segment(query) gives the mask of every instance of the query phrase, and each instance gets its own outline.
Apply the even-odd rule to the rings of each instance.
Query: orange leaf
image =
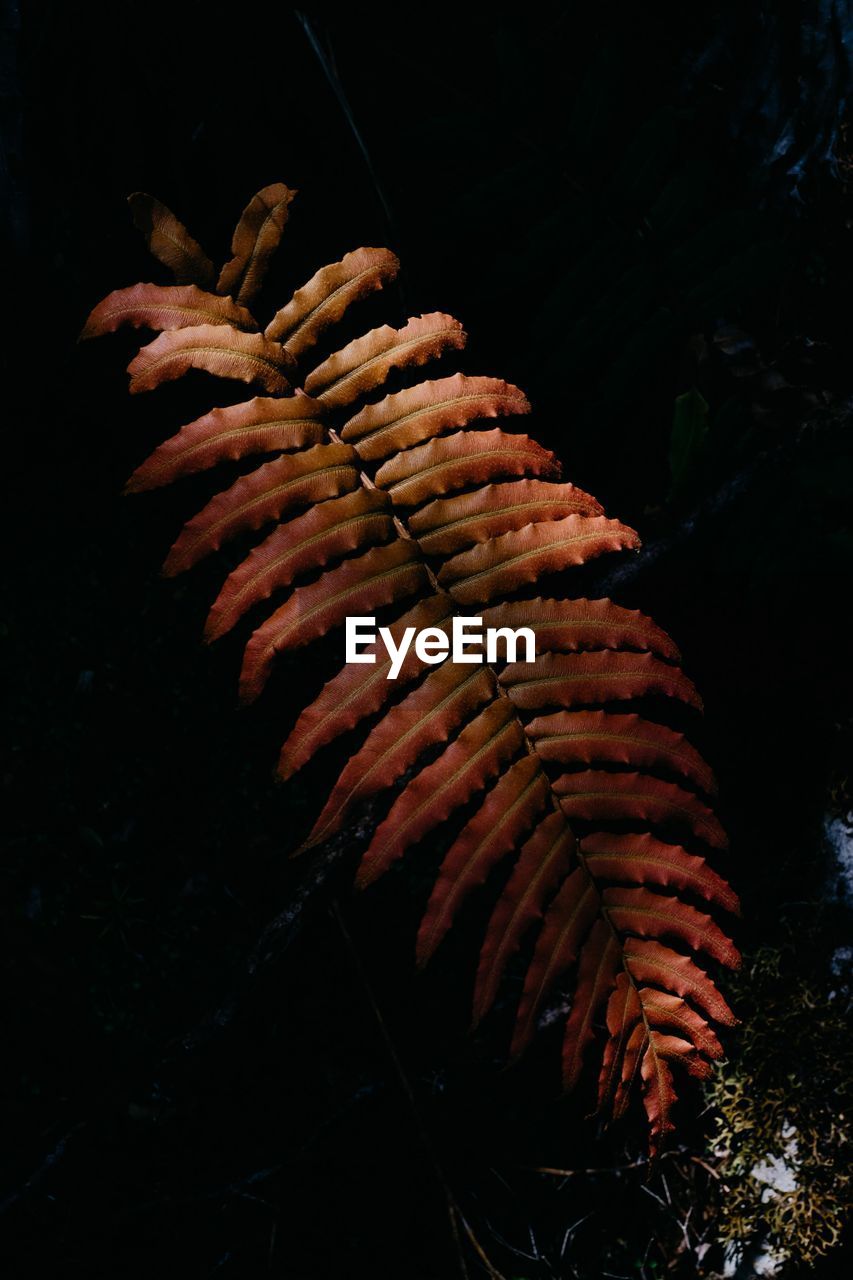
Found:
[[[414,506],[456,489],[509,475],[559,476],[559,466],[552,454],[524,435],[511,435],[496,428],[488,431],[464,431],[426,443],[396,455],[380,467],[375,478],[377,485],[387,490],[395,504]]]
[[[484,882],[495,864],[514,849],[548,801],[549,789],[548,782],[536,757],[528,754],[512,765],[487,794],[479,809],[466,825],[444,858],[419,929],[416,956],[419,964],[424,964],[432,955],[449,928],[461,905],[473,889]]]
[[[555,484],[533,479],[522,479],[502,484],[486,484],[472,491],[445,499],[436,499],[408,517],[407,526],[427,555],[443,555],[455,552],[474,543],[482,543],[497,536],[532,523],[548,520],[558,520],[571,515],[601,515],[602,510],[599,503],[571,484]]]
[[[595,924],[581,954],[571,1011],[566,1024],[563,1043],[563,1085],[566,1090],[573,1089],[580,1075],[585,1052],[594,1035],[593,1021],[615,982],[620,955],[619,944],[605,920],[599,919]]]
[[[289,585],[298,575],[321,568],[348,553],[387,540],[394,529],[381,495],[358,487],[354,492],[313,506],[302,516],[280,525],[231,572],[210,611],[205,630],[205,639],[211,641],[225,634],[255,604],[268,598],[276,590]]]
[[[352,464],[353,453],[348,445],[322,445],[294,454],[284,455],[257,468],[217,495],[186,525],[171,549],[163,568],[165,576],[173,576],[186,570],[240,532],[258,529],[294,507],[327,499],[356,488],[360,477]]]
[[[523,846],[517,863],[492,914],[480,954],[473,1004],[473,1021],[476,1026],[494,1002],[502,974],[510,958],[518,948],[528,927],[542,917],[545,901],[568,870],[575,846],[574,838],[561,812],[552,812],[539,823]]]
[[[383,383],[392,369],[412,365],[421,365],[449,348],[462,348],[465,342],[465,335],[461,325],[452,317],[439,312],[411,319],[400,330],[384,325],[353,341],[321,363],[305,380],[305,390],[329,405],[336,407],[345,406]]]
[[[367,405],[344,425],[341,432],[342,438],[355,444],[360,457],[369,460],[382,459],[477,419],[530,412],[529,402],[519,389],[499,379],[456,374],[448,378],[425,382],[386,397],[377,403]]]
[[[90,314],[80,336],[82,340],[117,331],[123,325],[162,331],[167,331],[205,324],[220,325],[229,324],[248,331],[256,330],[257,326],[250,313],[227,298],[204,292],[192,284],[168,286],[146,283],[140,283],[113,292],[101,301]]]
[[[713,1059],[719,1059],[723,1053],[723,1048],[716,1034],[700,1015],[680,997],[652,988],[641,988],[639,993],[645,1018],[652,1026],[675,1028],[702,1053]]]
[[[322,442],[325,432],[317,417],[323,407],[298,391],[294,396],[277,398],[260,397],[221,409],[215,409],[183,427],[178,433],[160,445],[136,470],[127,483],[124,492],[133,493],[165,485],[180,477],[206,470],[224,461],[233,461],[249,455],[301,449]]]
[[[288,217],[290,203],[297,193],[278,183],[264,188],[256,194],[246,207],[234,231],[231,248],[234,256],[222,268],[217,285],[217,293],[232,295],[239,303],[251,301],[261,286],[271,257],[278,245]]]
[[[571,515],[564,519],[529,525],[473,547],[449,559],[439,572],[438,579],[461,605],[487,602],[497,594],[506,594],[529,582],[534,582],[543,574],[582,564],[604,552],[639,548],[639,539],[633,531],[616,521],[601,517]]]
[[[227,377],[249,383],[256,382],[272,394],[285,395],[291,387],[283,371],[289,368],[289,360],[282,348],[266,339],[259,333],[245,333],[226,325],[211,325],[205,324],[162,333],[153,342],[142,348],[128,367],[131,377],[130,390],[132,394],[153,389],[165,382],[181,377],[191,368],[202,369],[219,377]]]
[[[485,786],[518,750],[522,742],[522,730],[506,699],[498,699],[471,721],[435,762],[425,768],[408,783],[393,805],[387,818],[377,829],[360,865],[357,882],[361,888],[371,883],[388,869],[390,865]]]
[[[277,654],[306,644],[342,624],[348,615],[362,615],[411,594],[426,583],[425,571],[412,544],[400,540],[375,548],[330,570],[308,586],[297,588],[284,603],[255,631],[247,645],[240,677],[240,696],[243,703],[254,701],[265,685]]]
[[[127,198],[135,225],[143,234],[149,251],[171,271],[179,284],[194,284],[206,286],[213,282],[214,270],[213,264],[183,225],[167,207],[151,195],[138,191]]]
[[[676,1100],[674,1085],[671,1071],[663,1055],[649,1037],[650,1041],[642,1058],[641,1067],[641,1076],[643,1083],[643,1100],[650,1127],[650,1148],[652,1155],[659,1153],[663,1140],[674,1128],[671,1117],[671,1109]]]
[[[355,804],[367,797],[391,786],[406,773],[426,749],[448,740],[453,732],[477,709],[495,696],[492,678],[484,668],[447,662],[427,674],[423,682],[399,703],[391,707],[370,733],[362,746],[345,767],[303,847],[308,848],[326,839],[338,829]]]
[[[634,714],[618,715],[600,711],[560,712],[534,719],[526,729],[542,759],[568,765],[590,765],[596,763],[622,764],[647,769],[662,767],[680,774],[711,795],[716,790],[713,775],[699,754],[686,740],[684,735]]]
[[[636,934],[641,937],[662,939],[671,935],[686,944],[693,952],[703,951],[721,964],[731,968],[737,967],[740,962],[740,955],[730,940],[709,916],[674,897],[649,891],[645,888],[610,887],[603,891],[602,900],[614,927],[621,931]]]
[[[624,945],[624,958],[628,969],[636,983],[651,983],[683,997],[689,997],[712,1019],[726,1026],[737,1026],[737,1021],[722,996],[706,973],[688,957],[659,942],[628,938]]]
[[[572,817],[609,822],[625,820],[640,820],[645,823],[677,823],[688,826],[696,836],[715,848],[727,848],[728,840],[720,824],[710,809],[693,794],[673,784],[647,774],[584,770],[577,773],[562,774],[553,784],[554,790],[561,798],[561,806],[571,821]]]
[[[633,1069],[631,1063],[624,1062],[627,1045],[642,1015],[640,1000],[636,988],[628,974],[622,970],[618,975],[607,1005],[606,1022],[608,1033],[599,1074],[598,1105],[600,1109],[613,1096],[625,1070],[631,1076]]]
[[[703,858],[691,855],[679,846],[664,843],[649,834],[617,834],[597,831],[583,839],[582,844],[584,859],[592,875],[598,879],[657,885],[694,893],[736,914],[740,911],[737,896],[726,882],[709,867]]]
[[[599,899],[595,887],[581,867],[576,867],[564,882],[546,911],[541,929],[537,938],[533,956],[526,973],[522,995],[517,1012],[511,1050],[511,1056],[517,1056],[532,1039],[540,1009],[555,982],[575,961],[599,911]]]
[[[345,255],[341,261],[323,267],[301,288],[297,290],[288,304],[278,312],[265,330],[266,337],[282,342],[289,353],[296,359],[316,343],[321,333],[330,325],[339,321],[352,303],[394,279],[399,271],[399,260],[388,249],[360,248]]]
[[[611,649],[618,650],[632,649],[649,651],[662,658],[677,662],[680,658],[679,651],[668,635],[642,613],[615,605],[610,600],[553,600],[536,598],[497,605],[482,611],[483,626],[518,628],[525,625],[536,631],[537,653]]]
[[[347,664],[324,687],[316,699],[302,712],[281,751],[278,771],[281,778],[289,778],[306,764],[324,746],[382,708],[401,684],[409,683],[427,667],[417,655],[414,646],[410,646],[395,682],[387,679],[391,658],[378,656],[378,640],[365,646],[363,652],[377,654],[377,664]],[[419,603],[389,628],[395,646],[399,646],[403,634],[410,626],[418,630],[444,624],[451,614],[451,603],[445,595],[432,595]]]
[[[515,705],[526,710],[537,710],[550,706],[569,707],[586,704],[628,699],[655,693],[676,698],[701,709],[701,702],[693,684],[678,668],[662,662],[650,653],[639,654],[604,650],[573,653],[545,653],[538,656],[535,663],[512,663],[499,676]]]

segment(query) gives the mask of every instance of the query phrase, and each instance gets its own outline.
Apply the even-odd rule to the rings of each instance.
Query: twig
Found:
[[[323,48],[317,36],[310,19],[303,11],[297,9],[294,12],[336,98],[364,161],[379,200],[392,239],[396,240],[394,221],[389,203],[386,197],[365,141],[359,129],[335,64]]]
[[[605,1174],[617,1174],[634,1169],[648,1166],[650,1162],[647,1158],[641,1158],[636,1161],[618,1166],[575,1169],[567,1169],[544,1166],[520,1166],[524,1171],[565,1178],[581,1176],[593,1176]]]
[[[70,1137],[85,1126],[86,1121],[80,1121],[65,1133],[43,1159],[35,1171],[20,1188],[7,1194],[0,1202],[0,1213],[5,1212],[15,1204],[35,1189],[65,1154]]]
[[[469,1241],[475,1252],[485,1268],[491,1280],[506,1280],[502,1273],[497,1270],[488,1257],[467,1221],[461,1213],[457,1214]]]

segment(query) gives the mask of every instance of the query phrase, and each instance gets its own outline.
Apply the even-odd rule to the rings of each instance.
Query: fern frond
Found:
[[[302,848],[328,840],[373,797],[387,796],[390,807],[375,829],[357,872],[358,886],[367,886],[455,815],[460,827],[442,861],[417,936],[419,964],[433,956],[466,901],[502,863],[508,871],[483,938],[474,989],[473,1020],[479,1024],[495,1001],[507,966],[534,932],[510,1051],[516,1055],[530,1042],[554,988],[575,972],[563,1047],[563,1084],[574,1088],[594,1041],[603,1040],[598,1080],[599,1107],[616,1118],[624,1114],[636,1085],[642,1094],[654,1149],[671,1129],[675,1088],[672,1065],[701,1076],[722,1050],[710,1021],[732,1026],[734,1017],[710,975],[691,958],[701,953],[723,967],[738,964],[738,951],[704,905],[736,913],[737,898],[709,861],[728,841],[709,803],[716,786],[710,769],[684,735],[665,723],[668,700],[699,711],[702,703],[669,636],[644,615],[606,600],[517,598],[542,575],[561,573],[604,553],[635,550],[639,537],[561,477],[558,460],[527,435],[487,424],[529,414],[525,394],[501,379],[460,374],[416,383],[366,403],[394,371],[412,370],[466,344],[460,322],[439,312],[370,330],[305,373],[301,358],[351,305],[395,278],[400,264],[390,250],[362,248],[317,271],[262,331],[243,305],[255,295],[286,222],[293,192],[277,183],[256,195],[240,219],[215,296],[200,289],[211,280],[212,266],[173,215],[150,197],[134,197],[134,214],[155,254],[178,276],[178,286],[141,285],[112,294],[92,312],[84,335],[111,332],[123,324],[164,330],[130,363],[131,391],[149,390],[194,368],[259,385],[268,395],[205,413],[160,445],[127,482],[130,492],[153,488],[224,462],[261,457],[186,524],[163,565],[167,577],[184,571],[237,535],[263,530],[263,536],[228,575],[209,613],[204,637],[213,642],[253,610],[266,610],[246,643],[239,688],[244,702],[260,695],[278,655],[341,628],[346,618],[386,610],[395,664],[377,638],[362,651],[371,661],[345,664],[302,712],[282,748],[278,773],[288,779],[332,741],[374,718],[334,785]],[[469,648],[467,661],[422,656],[410,638],[431,627],[437,641],[451,637],[453,618],[476,607],[502,643],[485,655]],[[505,632],[522,627],[536,633],[536,661],[516,661]]]

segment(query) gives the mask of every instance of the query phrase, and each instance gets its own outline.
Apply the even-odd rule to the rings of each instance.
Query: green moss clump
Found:
[[[722,1181],[718,1224],[721,1240],[737,1253],[758,1242],[782,1262],[812,1265],[837,1243],[853,1200],[848,1156],[853,1116],[853,1066],[846,1013],[848,1000],[840,991],[823,991],[796,972],[796,957],[792,948],[758,950],[729,987],[743,1024],[740,1047],[709,1082],[708,1090],[716,1131],[714,1145]]]

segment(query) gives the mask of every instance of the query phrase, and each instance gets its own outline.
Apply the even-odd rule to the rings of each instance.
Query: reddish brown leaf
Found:
[[[665,1059],[655,1044],[650,1042],[647,1046],[641,1062],[641,1075],[643,1083],[643,1100],[650,1128],[650,1150],[653,1156],[658,1154],[666,1135],[674,1129],[671,1117],[671,1109],[676,1100],[676,1096],[671,1071]]]
[[[339,321],[352,303],[394,279],[399,271],[399,260],[388,249],[360,248],[345,255],[341,261],[323,267],[301,288],[297,290],[288,304],[277,313],[265,330],[266,337],[282,342],[288,352],[296,359],[316,343],[321,333],[330,325]]]
[[[373,729],[360,749],[348,762],[303,847],[308,848],[326,839],[338,830],[354,805],[367,797],[391,786],[406,773],[428,747],[445,741],[480,707],[494,697],[493,677],[487,669],[447,662],[429,672],[421,684],[399,703],[391,707]]]
[[[647,774],[584,770],[577,773],[563,774],[552,784],[557,795],[561,796],[561,806],[569,819],[580,818],[589,821],[605,821],[640,820],[645,824],[674,823],[688,826],[696,836],[715,848],[726,848],[729,840],[712,811],[693,794],[673,784]]]
[[[529,413],[530,404],[519,389],[499,379],[456,375],[436,381],[426,381],[366,406],[346,423],[341,432],[342,438],[354,444],[360,456],[367,460],[383,459],[477,419]]]
[[[394,528],[381,494],[360,487],[345,496],[318,504],[299,517],[279,526],[230,574],[209,614],[205,630],[205,639],[212,641],[230,630],[244,613],[259,601],[266,599],[276,590],[289,585],[298,575],[324,567],[347,553],[388,540]]]
[[[538,710],[551,706],[570,707],[657,694],[680,699],[690,705],[701,708],[701,702],[693,684],[677,667],[667,665],[649,653],[641,654],[605,651],[539,654],[535,663],[512,663],[501,674],[500,679],[515,704],[524,710]]]
[[[506,699],[498,699],[471,721],[435,762],[425,768],[409,782],[394,804],[388,816],[377,829],[360,865],[357,882],[362,888],[387,871],[390,865],[485,786],[519,750],[523,737],[519,723]]]
[[[124,491],[134,493],[165,485],[180,477],[206,470],[224,461],[231,461],[255,454],[294,450],[321,443],[326,432],[317,418],[323,407],[298,391],[294,396],[278,398],[262,397],[221,409],[215,409],[183,427],[179,432],[159,446],[137,469],[129,479]]]
[[[154,197],[142,192],[136,192],[127,198],[134,222],[145,238],[149,251],[172,272],[178,284],[194,284],[205,287],[213,282],[214,275],[213,264],[183,225],[167,207]]]
[[[117,331],[123,325],[161,331],[167,331],[206,324],[217,325],[229,324],[248,331],[256,330],[257,326],[250,313],[227,298],[204,292],[194,285],[168,286],[146,283],[139,283],[128,288],[117,290],[107,296],[91,312],[80,335],[82,340]]]
[[[256,382],[272,394],[285,395],[291,387],[283,372],[290,370],[289,359],[283,349],[257,333],[244,333],[226,324],[214,325],[205,324],[161,333],[155,340],[141,349],[127,368],[131,377],[130,390],[132,394],[151,390],[165,382],[179,378],[192,368],[201,369],[219,377],[236,379],[248,383]]]
[[[566,1024],[563,1043],[563,1085],[567,1091],[575,1087],[580,1075],[585,1053],[594,1036],[594,1020],[616,980],[620,956],[620,945],[605,920],[599,918],[594,925],[581,953],[571,1012]]]
[[[266,187],[257,193],[245,208],[235,229],[231,244],[233,258],[222,267],[217,286],[217,293],[232,295],[239,303],[250,302],[261,286],[271,257],[278,246],[289,212],[289,205],[297,193],[278,183]]]
[[[395,682],[387,679],[392,660],[380,650],[378,641],[364,647],[363,653],[377,653],[377,664],[347,664],[324,687],[316,699],[302,712],[281,751],[278,771],[281,778],[289,778],[306,764],[324,746],[382,708],[401,683],[410,683],[427,666],[417,655],[413,644],[409,649]],[[444,594],[429,596],[403,615],[390,629],[395,647],[399,645],[404,631],[411,626],[418,630],[444,624],[450,615],[452,604]]]
[[[412,594],[427,581],[425,571],[412,544],[399,540],[384,546],[375,548],[358,557],[347,560],[309,585],[297,589],[253,634],[246,647],[240,678],[240,696],[243,703],[253,702],[266,684],[277,654],[306,644],[342,624],[348,615],[363,615]]]
[[[651,983],[667,991],[692,1000],[713,1020],[727,1026],[736,1026],[737,1020],[710,978],[688,957],[658,942],[629,938],[624,942],[624,957],[627,968],[637,984]]]
[[[599,1110],[613,1097],[626,1067],[631,1074],[634,1068],[631,1063],[625,1064],[625,1051],[630,1038],[642,1016],[640,1001],[636,988],[626,971],[622,971],[618,975],[607,1004],[606,1021],[608,1036],[605,1046],[599,1075],[598,1096]]]
[[[541,821],[522,848],[518,861],[492,914],[480,955],[473,1004],[473,1022],[477,1025],[493,1003],[506,965],[521,943],[523,936],[532,923],[542,917],[545,901],[568,870],[575,845],[574,838],[561,812],[553,812]]]
[[[595,887],[583,868],[577,866],[564,882],[546,911],[532,959],[526,973],[523,991],[517,1013],[514,1033],[510,1052],[513,1057],[518,1055],[532,1039],[538,1015],[544,1001],[557,978],[573,964],[599,910],[599,899]]]
[[[737,896],[721,877],[709,867],[703,858],[691,855],[679,846],[664,843],[649,834],[617,834],[598,832],[584,838],[582,848],[586,864],[594,878],[660,886],[694,893],[736,914],[740,911]]]
[[[723,1053],[723,1048],[716,1034],[705,1020],[689,1005],[679,997],[653,988],[645,987],[639,993],[645,1018],[649,1024],[657,1028],[667,1027],[675,1029],[700,1052],[713,1059],[719,1059]]]
[[[305,380],[305,390],[328,405],[336,407],[347,405],[383,383],[393,368],[422,364],[450,348],[460,349],[465,344],[465,334],[458,321],[441,312],[410,319],[400,330],[382,326],[353,341],[321,363]]]
[[[318,502],[354,489],[359,484],[359,475],[353,466],[353,451],[344,444],[320,445],[299,453],[282,456],[257,468],[214,497],[185,527],[170,551],[163,568],[165,576],[174,576],[186,570],[240,532],[258,529],[297,506]]]
[[[675,1061],[691,1075],[701,1079],[707,1079],[712,1073],[712,1067],[696,1050],[691,1042],[680,1037],[665,1034],[653,1029],[649,1034],[649,1040],[659,1057]]]
[[[564,519],[538,523],[510,532],[462,552],[447,561],[439,572],[438,579],[461,605],[487,602],[497,594],[507,594],[545,574],[583,563],[606,552],[639,547],[639,540],[634,531],[616,521],[605,518],[572,515]],[[393,499],[395,489],[389,490]]]
[[[639,1075],[640,1065],[648,1043],[648,1032],[644,1021],[636,1024],[627,1039],[623,1052],[621,1070],[611,1109],[614,1120],[622,1119],[627,1110],[634,1085]]]
[[[489,484],[448,499],[437,499],[408,517],[408,527],[425,553],[432,555],[452,554],[474,543],[480,543],[526,525],[546,520],[559,520],[571,515],[601,515],[601,506],[581,490],[570,484],[554,484],[534,479],[523,479],[502,484]]]
[[[485,882],[489,873],[499,860],[514,849],[548,801],[549,784],[536,757],[528,754],[513,764],[488,793],[478,811],[469,821],[444,858],[418,933],[416,957],[419,964],[424,964],[432,955],[451,925],[461,905],[473,889]]]
[[[669,636],[642,613],[615,605],[610,600],[553,600],[536,598],[492,606],[482,612],[483,626],[518,628],[525,625],[536,631],[537,653],[608,649],[617,650],[632,649],[650,651],[662,658],[677,662],[681,656]]]
[[[553,477],[559,475],[559,467],[552,454],[524,435],[510,435],[496,427],[488,431],[464,431],[436,439],[396,455],[380,467],[375,476],[377,485],[387,490],[396,505],[414,506],[455,489],[509,475],[541,475]]]
[[[703,952],[727,967],[734,968],[740,964],[740,955],[730,940],[708,915],[674,897],[652,892],[644,888],[609,887],[603,891],[602,899],[614,927],[621,932],[628,932],[647,938],[663,939],[673,937],[684,943],[694,952]]]
[[[684,735],[633,714],[618,715],[600,711],[560,712],[537,718],[527,725],[526,731],[543,759],[571,766],[604,763],[622,764],[647,769],[662,767],[682,775],[710,794],[716,790],[713,775],[697,751],[686,741]]]

